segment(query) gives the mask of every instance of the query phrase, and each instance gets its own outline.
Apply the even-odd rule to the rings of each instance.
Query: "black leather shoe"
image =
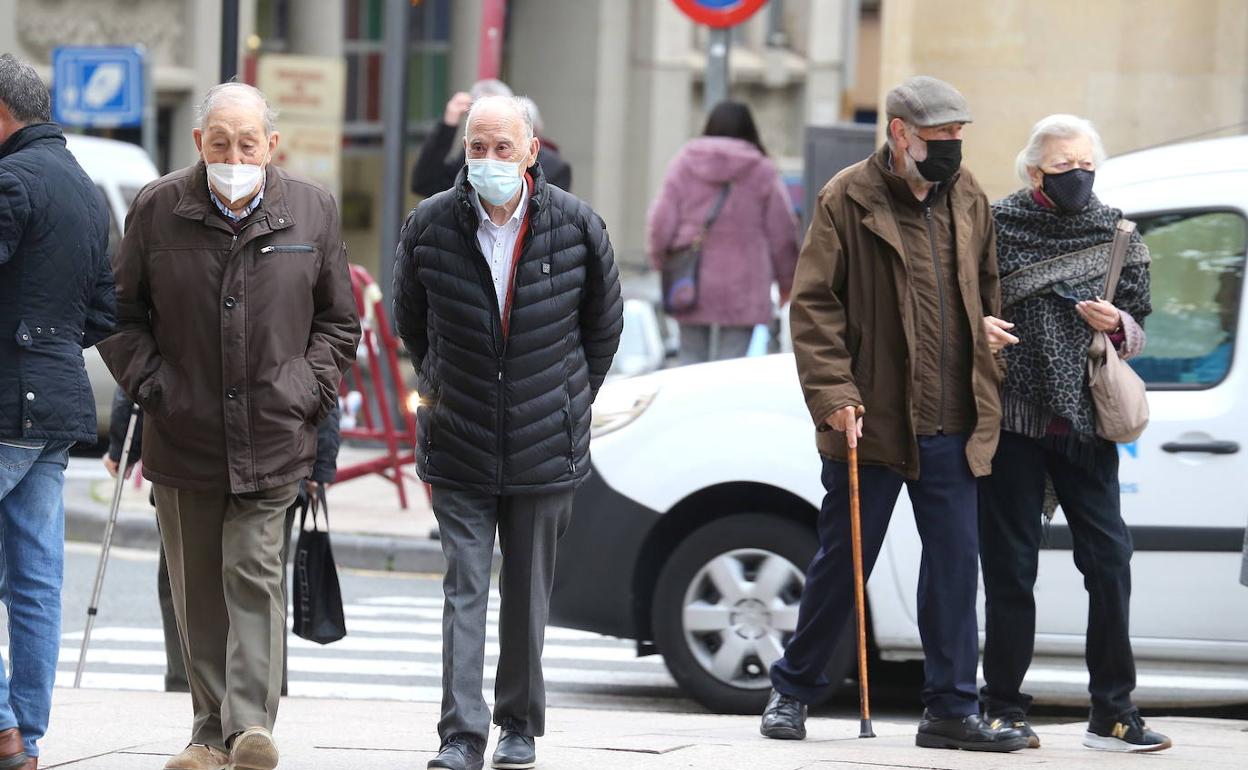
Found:
[[[535,739],[516,730],[514,725],[506,722],[502,727],[499,738],[491,763],[492,767],[501,770],[526,770],[535,766]]]
[[[482,751],[474,740],[465,735],[453,735],[442,746],[436,757],[427,764],[429,770],[437,769],[448,770],[482,770],[484,763]]]
[[[987,715],[985,720],[991,724],[997,721],[1020,732],[1028,741],[1027,748],[1038,749],[1041,745],[1040,739],[1028,722],[1025,715],[1019,712],[999,716]]]
[[[806,736],[805,720],[808,708],[795,698],[780,693],[773,689],[763,716],[760,731],[763,736],[774,739],[787,740],[803,740]]]
[[[1000,721],[986,722],[977,713],[961,718],[936,718],[925,710],[916,735],[916,745],[920,747],[995,752],[1013,752],[1027,747],[1028,739],[1024,734]]]

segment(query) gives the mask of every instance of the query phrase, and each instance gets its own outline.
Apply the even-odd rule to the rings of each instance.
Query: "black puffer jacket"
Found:
[[[422,478],[432,484],[501,495],[572,489],[588,475],[590,407],[615,355],[623,322],[618,272],[604,222],[584,202],[545,182],[539,165],[528,169],[532,179],[526,231],[517,262],[506,335],[488,264],[477,243],[478,218],[463,171],[452,188],[423,201],[408,217],[397,253],[395,275],[395,319],[416,370],[423,404],[417,412],[420,444],[416,463]]]
[[[108,213],[102,196],[68,150],[60,127],[44,122],[17,130],[0,148],[0,439],[96,441],[97,426],[93,398],[81,350],[109,335],[116,319],[113,275],[107,253]]]

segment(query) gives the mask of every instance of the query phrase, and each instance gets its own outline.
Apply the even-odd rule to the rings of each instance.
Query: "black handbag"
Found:
[[[295,553],[294,577],[293,626],[294,633],[301,638],[321,644],[327,644],[343,638],[346,634],[342,597],[330,541],[327,502],[323,485],[318,485],[317,493],[303,502],[300,518],[300,531]],[[324,512],[325,528],[320,530],[317,520],[318,509]],[[304,527],[311,507],[313,523],[312,530]]]
[[[701,230],[690,245],[683,248],[669,251],[664,255],[661,265],[662,291],[664,310],[668,313],[681,313],[694,309],[697,305],[699,297],[699,275],[703,244],[707,233],[718,217],[729,194],[731,184],[725,184],[718,195]]]

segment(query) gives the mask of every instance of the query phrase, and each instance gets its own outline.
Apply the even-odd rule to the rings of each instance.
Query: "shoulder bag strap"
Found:
[[[1123,217],[1117,224],[1111,248],[1110,262],[1106,278],[1106,282],[1102,297],[1106,302],[1112,303],[1125,261],[1126,254],[1132,236],[1136,229],[1136,223]]]
[[[722,186],[697,238],[695,243],[699,245],[704,241],[706,235],[720,214],[730,191],[731,182]]]

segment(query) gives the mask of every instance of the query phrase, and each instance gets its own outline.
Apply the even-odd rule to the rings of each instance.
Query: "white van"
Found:
[[[88,136],[66,134],[67,146],[79,164],[102,192],[107,202],[110,215],[109,256],[114,253],[120,241],[126,213],[143,186],[158,178],[159,174],[146,152],[140,147],[131,143]],[[96,406],[98,427],[101,437],[107,434],[115,381],[93,346],[83,352]]]
[[[574,518],[561,544],[551,608],[551,623],[638,640],[639,653],[660,652],[684,690],[713,710],[760,713],[770,685],[766,672],[794,630],[803,573],[816,547],[814,524],[824,492],[810,422],[790,354],[671,369],[604,385],[594,406],[593,475],[578,493]],[[1248,364],[1241,308],[1248,237],[1248,136],[1148,150],[1111,160],[1098,171],[1097,194],[1136,221],[1152,253],[1152,314],[1147,319],[1148,347],[1134,365],[1148,383],[1152,423],[1140,441],[1120,447],[1123,514],[1134,539],[1131,629],[1139,673],[1135,700],[1141,704],[1248,703],[1248,590],[1239,584],[1240,555],[1248,509]],[[1087,674],[1083,659],[1088,597],[1072,559],[1069,531],[1059,515],[1050,529],[1036,584],[1037,622],[1036,659],[1025,687],[1045,703],[1087,704]],[[920,545],[908,498],[902,494],[868,590],[871,646],[883,660],[921,659],[916,601]],[[827,671],[837,682],[854,672],[849,627]]]

